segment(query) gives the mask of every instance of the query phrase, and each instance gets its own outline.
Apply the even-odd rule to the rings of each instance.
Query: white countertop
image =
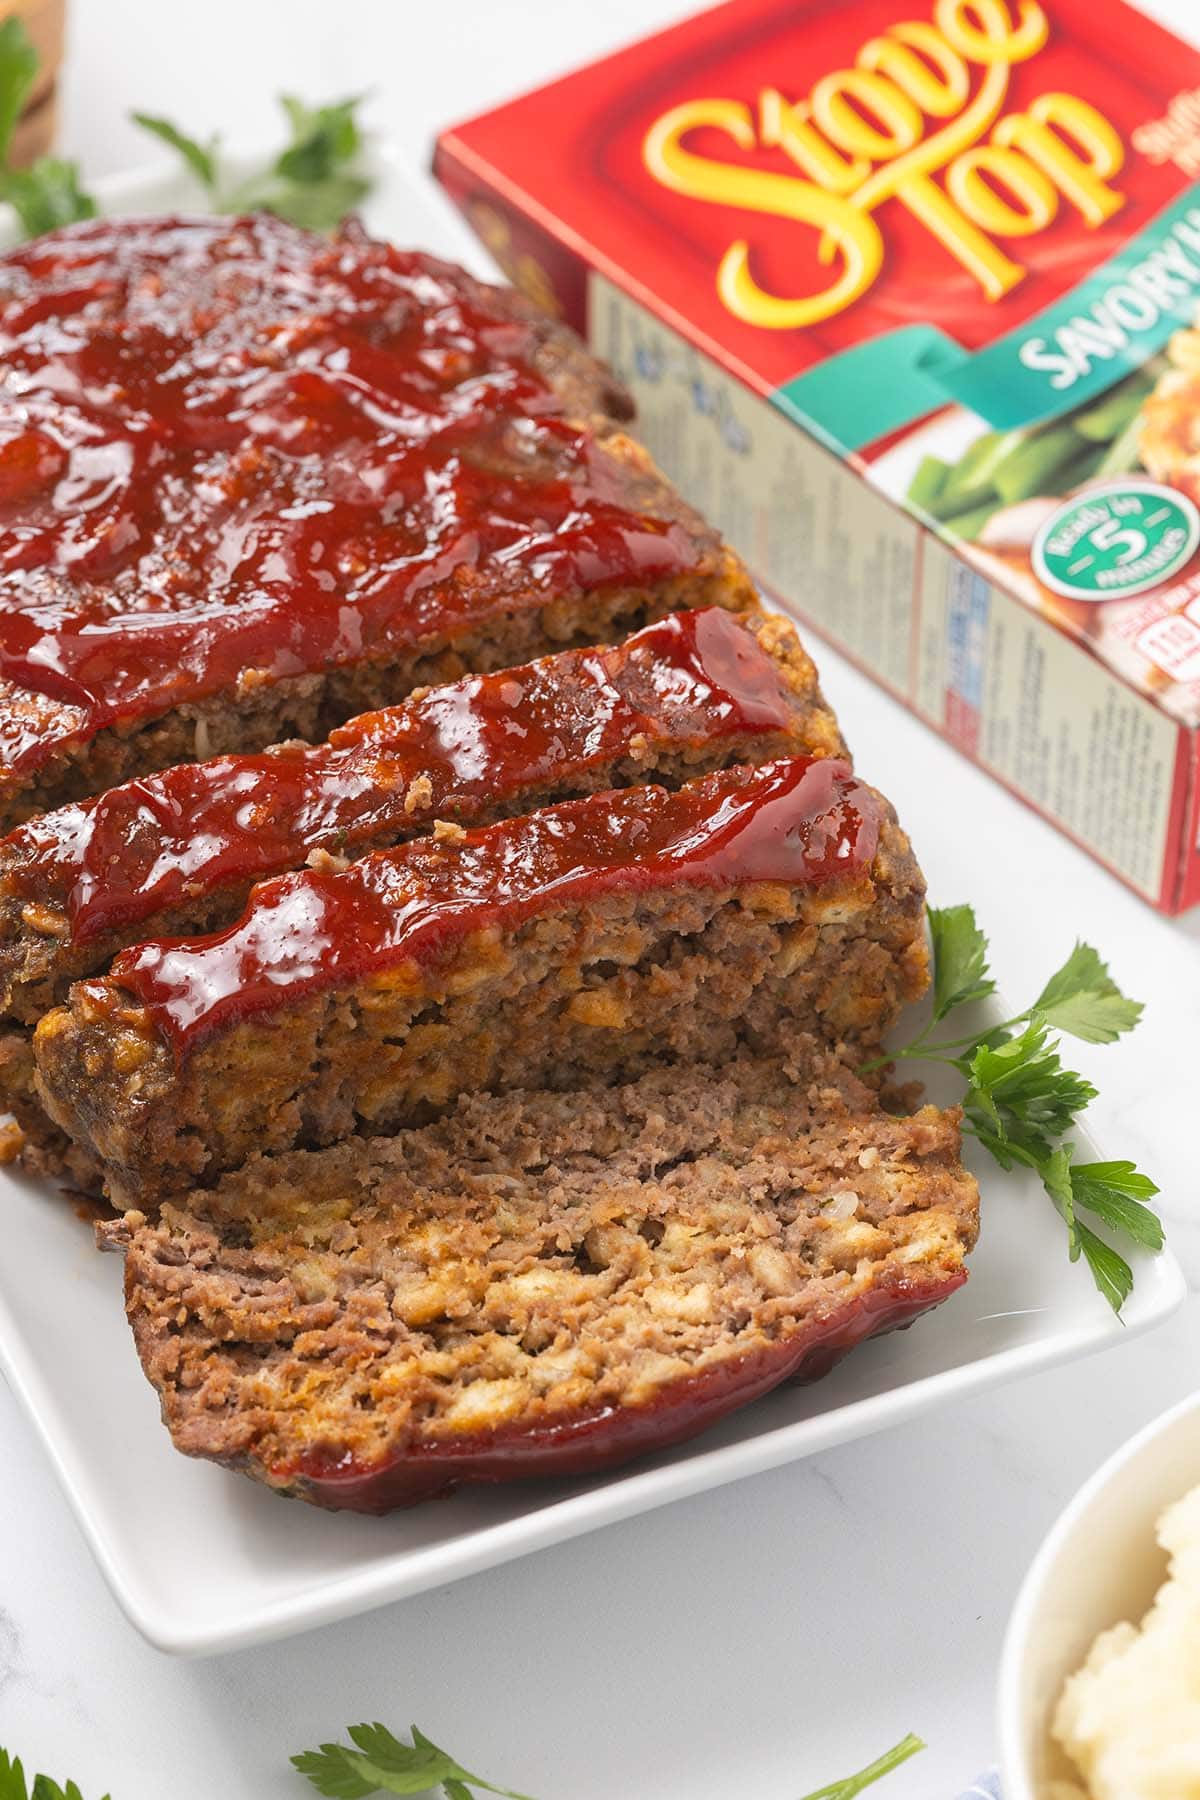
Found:
[[[1200,1357],[1200,1297],[1150,1338],[947,1409],[919,1423],[666,1509],[421,1598],[283,1644],[200,1663],[175,1663],[146,1646],[118,1612],[11,1397],[0,1387],[0,1744],[92,1800],[303,1800],[286,1758],[360,1719],[419,1724],[468,1763],[549,1800],[788,1800],[863,1763],[912,1728],[931,1748],[879,1790],[889,1800],[951,1800],[993,1756],[993,1688],[1001,1635],[1016,1586],[1043,1532],[1072,1489],[1122,1438],[1191,1389]],[[688,0],[459,0],[451,7],[400,0],[174,0],[75,0],[63,147],[95,175],[146,160],[147,142],[124,119],[135,105],[245,144],[275,136],[274,93],[284,87],[316,99],[371,88],[376,121],[422,162],[432,131],[691,10]],[[1195,1223],[1195,1053],[1200,1034],[1200,911],[1180,923],[1161,919],[830,652],[816,647],[827,690],[865,771],[882,771],[940,903],[971,899],[992,939],[994,964],[1008,993],[1034,992],[1079,934],[1097,944],[1148,1014],[1128,1044],[1078,1055],[1103,1088],[1090,1122],[1108,1153],[1133,1157],[1159,1181],[1173,1241],[1200,1286],[1200,1232]],[[1194,13],[1190,0],[1159,0],[1152,10],[1181,31]]]

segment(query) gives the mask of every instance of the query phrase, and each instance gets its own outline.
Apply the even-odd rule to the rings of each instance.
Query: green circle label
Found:
[[[1088,489],[1057,508],[1040,528],[1032,549],[1034,573],[1046,586],[1063,595],[1092,603],[1130,596],[1162,583],[1187,563],[1200,541],[1200,512],[1184,494],[1154,482],[1126,479],[1107,487]]]

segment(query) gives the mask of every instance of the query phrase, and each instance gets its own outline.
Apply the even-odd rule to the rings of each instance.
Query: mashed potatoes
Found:
[[[1051,1731],[1085,1778],[1084,1790],[1058,1785],[1046,1800],[1072,1800],[1083,1793],[1087,1800],[1200,1800],[1200,1486],[1161,1515],[1157,1538],[1170,1555],[1170,1575],[1140,1627],[1124,1622],[1098,1636],[1083,1666],[1067,1681],[1054,1717]]]

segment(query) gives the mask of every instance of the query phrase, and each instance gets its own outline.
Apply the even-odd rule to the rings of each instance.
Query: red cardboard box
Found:
[[[1117,0],[853,0],[733,0],[441,136],[434,161],[438,176],[516,284],[578,327],[635,391],[642,437],[686,494],[722,527],[768,588],[946,736],[1165,911],[1200,901],[1200,55]]]

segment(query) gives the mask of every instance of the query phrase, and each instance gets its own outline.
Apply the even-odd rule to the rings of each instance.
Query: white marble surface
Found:
[[[1200,1343],[1200,1297],[1166,1328],[1103,1356],[962,1404],[901,1430],[688,1502],[451,1588],[282,1645],[197,1664],[173,1663],[146,1647],[118,1613],[11,1398],[0,1388],[0,1741],[36,1767],[115,1800],[299,1800],[307,1788],[287,1769],[287,1755],[362,1717],[417,1722],[473,1763],[550,1800],[728,1800],[735,1795],[787,1800],[864,1761],[911,1727],[931,1748],[881,1790],[892,1800],[950,1800],[992,1756],[994,1668],[1009,1604],[1038,1539],[1071,1490],[1123,1437],[1192,1388]],[[144,159],[143,141],[123,120],[134,104],[251,142],[274,130],[271,94],[284,86],[318,98],[371,87],[377,120],[419,159],[434,129],[689,10],[687,0],[459,0],[445,7],[406,0],[174,0],[75,0],[64,144],[98,174]],[[882,770],[941,902],[970,898],[988,929],[1006,990],[1024,995],[1083,933],[1106,951],[1120,980],[1149,1004],[1145,1024],[1127,1045],[1079,1056],[1104,1087],[1091,1118],[1102,1146],[1139,1161],[1159,1179],[1174,1241],[1197,1279],[1195,1050],[1200,1037],[1200,913],[1180,923],[1159,918],[827,651],[821,658],[827,688],[866,771]],[[1190,0],[1160,0],[1154,10],[1182,31],[1195,13]]]

